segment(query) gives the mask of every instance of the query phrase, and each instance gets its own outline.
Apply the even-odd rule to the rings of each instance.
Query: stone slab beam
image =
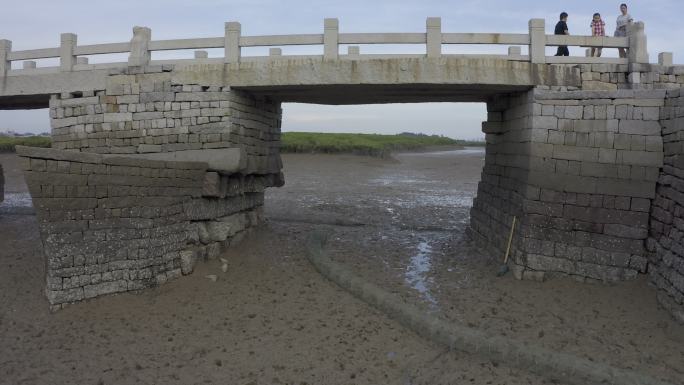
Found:
[[[172,161],[182,161],[203,162],[208,164],[208,169],[226,174],[230,174],[244,171],[247,167],[247,157],[243,148],[222,148],[220,149],[214,149],[192,150],[158,153],[138,154],[127,154],[128,157],[153,160]]]

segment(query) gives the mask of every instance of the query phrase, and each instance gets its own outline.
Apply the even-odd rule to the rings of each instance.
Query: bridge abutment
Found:
[[[513,216],[518,220],[511,252],[514,273],[520,278],[541,279],[546,275],[569,275],[581,280],[615,281],[633,278],[647,270],[645,243],[648,233],[650,207],[663,159],[663,150],[660,121],[660,108],[664,105],[665,91],[639,90],[595,91],[553,91],[540,87],[525,93],[495,99],[489,102],[489,121],[484,124],[487,140],[487,160],[472,212],[472,230],[476,237],[483,239],[499,254],[503,256]]]
[[[56,309],[67,303],[107,294],[151,287],[191,272],[197,260],[217,257],[222,250],[240,240],[246,232],[263,221],[264,188],[283,185],[279,152],[281,112],[279,103],[225,86],[195,83],[177,83],[170,67],[130,67],[107,77],[105,89],[53,95],[50,101],[53,149],[19,148],[40,227],[46,261],[46,293],[51,306]]]
[[[672,313],[680,322],[684,323],[684,165],[684,95],[681,90],[670,90],[662,111],[662,131],[664,143],[664,167],[658,181],[656,194],[651,212],[648,245],[651,267],[649,271],[652,281],[658,290],[658,299],[662,306]]]

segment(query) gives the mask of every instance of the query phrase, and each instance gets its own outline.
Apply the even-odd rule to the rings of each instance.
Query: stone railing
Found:
[[[530,19],[529,34],[470,33],[447,33],[442,31],[441,18],[431,17],[426,19],[426,31],[418,33],[340,33],[338,19],[330,18],[324,20],[324,30],[322,34],[273,35],[265,36],[242,36],[240,22],[225,22],[225,35],[220,37],[168,40],[151,40],[151,29],[144,27],[134,27],[134,36],[130,42],[88,45],[77,45],[77,35],[70,33],[61,34],[61,46],[52,48],[12,51],[12,41],[0,39],[0,77],[9,76],[114,68],[152,64],[163,64],[196,61],[204,63],[233,63],[258,60],[276,60],[280,58],[317,58],[325,60],[349,59],[353,60],[400,57],[417,57],[438,58],[443,56],[486,57],[535,63],[582,64],[648,64],[647,42],[643,23],[635,23],[631,29],[629,38],[546,35],[544,19]],[[546,47],[558,45],[603,48],[629,48],[629,58],[579,57],[546,57]],[[443,45],[509,45],[508,55],[456,55],[443,53]],[[418,55],[402,54],[362,55],[359,45],[425,45],[427,53]],[[283,56],[281,46],[323,45],[323,55],[293,56]],[[151,51],[195,50],[195,59],[175,60],[151,60]],[[87,56],[129,53],[129,62],[89,64]],[[242,56],[242,47],[270,47],[269,56]],[[56,67],[37,67],[35,59],[59,58],[60,65]],[[659,54],[660,65],[672,65],[672,53]],[[209,58],[206,49],[224,49],[224,57]],[[23,61],[22,68],[12,69],[12,62]],[[347,45],[347,54],[340,54],[340,45]],[[529,55],[522,55],[521,46],[528,46]]]

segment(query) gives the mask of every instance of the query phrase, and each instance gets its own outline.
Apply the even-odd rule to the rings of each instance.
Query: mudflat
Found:
[[[482,254],[464,235],[484,160],[482,148],[457,151],[397,154],[391,160],[341,155],[283,155],[286,186],[266,192],[266,224],[221,256],[229,262],[225,274],[218,259],[200,263],[193,274],[148,291],[109,296],[76,304],[51,315],[43,293],[44,267],[37,225],[15,155],[0,154],[6,176],[6,199],[0,210],[0,384],[214,384],[545,384],[550,382],[502,362],[495,362],[448,350],[424,340],[320,276],[306,260],[306,239],[313,230],[329,232],[328,255],[372,282],[421,307],[430,314],[528,344],[534,344],[620,367],[633,369],[678,385],[684,377],[684,329],[659,308],[647,277],[613,285],[587,284],[559,278],[544,282],[517,281],[511,276],[495,277],[502,256]],[[215,282],[204,277],[209,274],[219,276]]]

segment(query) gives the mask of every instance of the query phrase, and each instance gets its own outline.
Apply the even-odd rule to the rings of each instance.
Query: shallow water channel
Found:
[[[441,290],[433,278],[437,269],[446,269],[462,284],[467,284],[469,276],[456,267],[444,265],[442,259],[454,245],[454,240],[464,233],[484,157],[484,148],[468,148],[461,150],[420,153],[401,153],[388,160],[341,155],[317,156],[315,164],[308,162],[313,160],[311,155],[288,154],[284,156],[286,186],[269,190],[266,199],[267,217],[276,220],[300,220],[312,223],[350,225],[346,228],[339,228],[330,252],[343,259],[355,254],[353,263],[378,263],[392,275],[401,279],[404,285],[414,291],[430,310],[438,310],[439,304],[436,293]],[[296,169],[296,173],[287,174],[289,168]]]

